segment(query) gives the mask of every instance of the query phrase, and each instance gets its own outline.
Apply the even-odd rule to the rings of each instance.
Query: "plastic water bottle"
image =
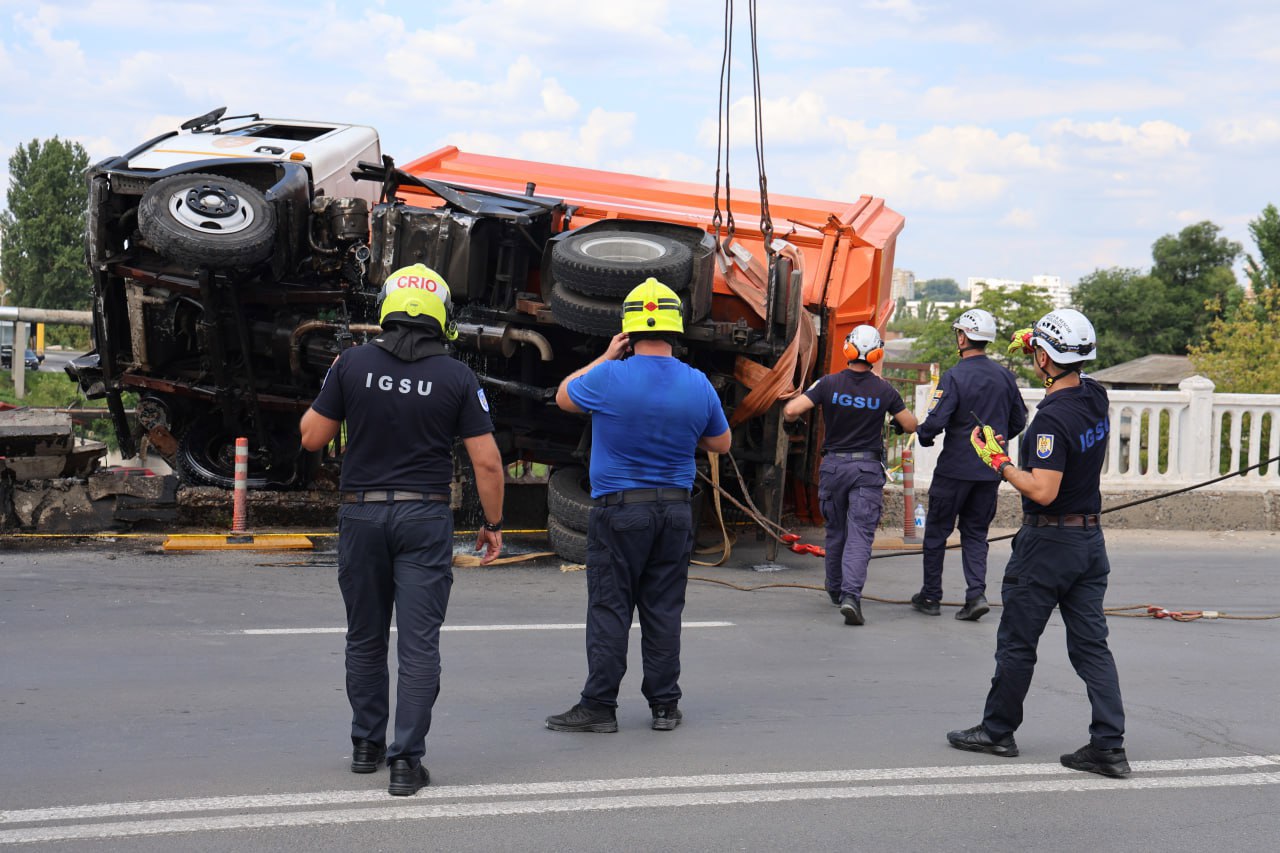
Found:
[[[917,533],[923,532],[925,524],[926,515],[924,506],[920,504],[915,505],[914,523]]]

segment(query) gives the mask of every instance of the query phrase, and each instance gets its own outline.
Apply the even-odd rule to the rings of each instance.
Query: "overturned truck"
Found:
[[[620,326],[620,298],[644,277],[655,276],[682,295],[685,314],[684,358],[710,376],[734,427],[733,454],[754,504],[777,518],[790,482],[803,486],[815,476],[817,435],[784,432],[777,402],[819,374],[844,367],[840,341],[859,322],[882,326],[892,310],[888,289],[902,217],[869,195],[847,203],[733,192],[732,206],[720,212],[718,188],[473,154],[446,147],[396,169],[371,127],[227,115],[220,108],[91,169],[86,252],[94,283],[94,350],[67,368],[89,397],[106,399],[126,456],[144,440],[194,484],[232,485],[236,436],[250,439],[249,486],[285,489],[331,484],[341,448],[321,456],[300,451],[297,426],[337,352],[377,334],[376,296],[387,273],[419,261],[440,272],[451,286],[459,335],[454,347],[485,386],[505,462],[551,465],[548,526],[556,550],[573,559],[585,549],[587,422],[554,406],[554,392],[562,378],[600,353]],[[122,393],[137,393],[136,421],[126,419]]]

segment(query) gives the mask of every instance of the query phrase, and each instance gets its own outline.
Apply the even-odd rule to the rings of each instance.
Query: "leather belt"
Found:
[[[880,461],[883,455],[878,451],[869,451],[849,452],[833,451],[826,454],[827,455],[849,459],[856,461]]]
[[[1042,527],[1054,526],[1061,528],[1100,528],[1100,514],[1069,514],[1060,516],[1037,514],[1023,514],[1023,526]]]
[[[671,502],[688,502],[690,498],[690,491],[686,489],[672,488],[649,488],[625,490],[608,494],[595,499],[595,506],[610,506],[627,503],[652,502],[666,501]]]
[[[408,501],[450,502],[450,495],[396,490],[365,490],[367,491],[344,492],[341,497],[341,503],[386,503]]]

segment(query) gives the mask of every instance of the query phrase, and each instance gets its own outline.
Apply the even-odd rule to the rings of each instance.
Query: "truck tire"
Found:
[[[621,302],[617,300],[607,300],[584,296],[557,282],[552,288],[550,303],[553,317],[560,326],[587,335],[603,337],[611,337],[621,332]]]
[[[244,268],[265,260],[273,251],[276,232],[275,211],[261,191],[241,181],[213,174],[191,173],[172,176],[158,181],[146,190],[138,207],[139,228],[147,242],[162,256],[187,267]]]
[[[198,417],[183,433],[176,454],[177,469],[183,481],[192,485],[205,485],[228,489],[235,488],[235,434],[225,427],[215,412]],[[268,468],[261,446],[251,437],[250,442],[246,486],[250,489],[265,489],[289,485],[294,480],[298,459],[285,457],[279,448],[287,445],[285,436],[273,432],[268,438],[276,446],[275,463]],[[241,430],[253,435],[250,429]]]
[[[548,517],[548,536],[552,550],[565,559],[578,564],[585,564],[587,557],[587,534],[570,528],[558,521],[553,517]]]
[[[585,533],[588,529],[589,514],[594,504],[589,491],[587,470],[579,465],[557,469],[548,480],[547,495],[548,510],[551,516],[564,526]]]
[[[692,273],[693,261],[691,248],[680,242],[666,237],[640,232],[606,231],[569,235],[555,244],[552,254],[552,275],[555,280],[582,294],[607,297],[623,297],[633,288],[649,277],[656,278],[676,292],[688,288]]]

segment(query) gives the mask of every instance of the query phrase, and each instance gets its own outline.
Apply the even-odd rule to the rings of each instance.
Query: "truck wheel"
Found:
[[[621,303],[617,300],[606,300],[587,297],[572,290],[557,282],[552,288],[550,301],[552,314],[558,324],[573,331],[594,336],[611,337],[621,332]]]
[[[207,485],[227,489],[235,488],[235,436],[222,425],[220,414],[208,414],[196,420],[183,433],[176,455],[177,467],[184,481],[193,485]],[[292,481],[297,459],[283,459],[281,453],[274,454],[275,464],[268,467],[267,457],[251,437],[246,486],[253,490],[285,485]]]
[[[681,242],[662,236],[636,232],[589,232],[578,235],[571,235],[556,243],[552,253],[552,275],[555,280],[580,293],[599,296],[622,297],[647,278],[654,277],[675,291],[686,289],[691,279],[693,262],[691,249]]]
[[[264,260],[272,254],[276,231],[275,211],[259,190],[241,181],[213,174],[192,173],[172,176],[158,181],[147,189],[138,208],[139,227],[146,240],[160,255],[188,267],[244,268]]]
[[[563,558],[577,564],[585,564],[587,557],[587,534],[570,528],[562,524],[553,517],[548,517],[548,536],[552,549]]]
[[[579,465],[557,469],[548,480],[547,497],[549,513],[561,524],[571,529],[583,532],[587,532],[590,511],[594,505],[589,491],[587,470]]]

